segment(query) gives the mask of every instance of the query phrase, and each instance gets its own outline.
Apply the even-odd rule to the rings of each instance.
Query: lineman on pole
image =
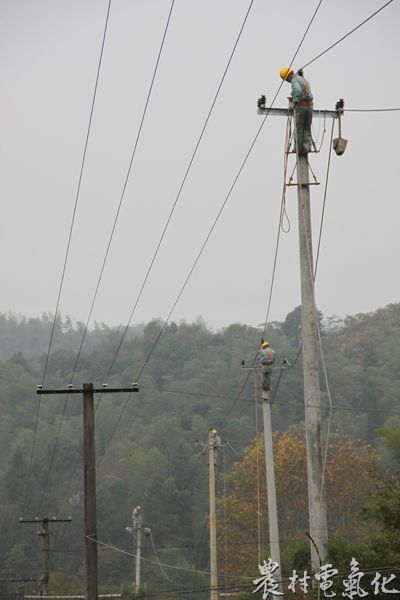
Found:
[[[268,391],[270,387],[270,381],[272,368],[275,358],[275,352],[270,346],[269,342],[262,340],[260,349],[258,354],[258,358],[260,365],[262,377],[262,382],[261,386],[263,390]]]
[[[312,148],[312,141],[311,128],[313,108],[313,97],[309,82],[304,78],[302,68],[295,73],[290,67],[282,67],[280,71],[280,77],[291,84],[292,92],[292,97],[294,108],[296,134],[294,152],[301,154],[308,154]]]

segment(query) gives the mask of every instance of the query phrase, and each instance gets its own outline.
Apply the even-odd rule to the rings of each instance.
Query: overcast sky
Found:
[[[2,292],[0,310],[34,316],[54,312],[75,199],[108,4],[107,0],[0,0],[0,192],[2,211],[0,242]],[[114,326],[128,319],[246,13],[250,0],[176,0],[150,102],[92,318]],[[272,100],[280,84],[279,69],[290,62],[318,2],[314,0],[255,0],[204,137],[134,317],[133,324],[167,316],[248,151],[262,118],[257,114],[256,101],[261,92]],[[87,155],[60,305],[61,314],[86,321],[117,209],[171,3],[167,0],[112,0],[110,15]],[[348,112],[343,119],[343,136],[350,140],[345,155],[332,159],[316,291],[318,307],[327,315],[366,312],[399,300],[399,112],[374,113]],[[283,181],[285,118],[270,116],[267,121],[172,318],[193,320],[201,315],[210,326],[219,327],[236,321],[256,326],[264,321],[272,272]],[[332,108],[341,96],[349,109],[400,107],[398,70],[400,6],[396,0],[358,31],[306,69],[318,108]],[[384,0],[324,0],[293,66],[305,64],[381,6]],[[281,237],[270,319],[281,320],[300,302],[296,188],[287,189],[287,210],[292,229]],[[311,155],[311,165],[322,185],[311,189],[315,238],[319,227],[327,162],[331,122],[325,122],[326,132],[320,155]],[[286,107],[290,85],[284,84],[274,105]],[[314,119],[315,136],[320,144],[324,120]]]

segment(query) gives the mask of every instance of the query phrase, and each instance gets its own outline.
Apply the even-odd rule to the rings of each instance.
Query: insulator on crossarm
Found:
[[[340,100],[336,103],[335,108],[336,111],[343,111],[344,107],[344,99],[338,99]]]
[[[257,104],[258,108],[262,110],[266,108],[266,97],[267,96],[263,95],[258,99]]]

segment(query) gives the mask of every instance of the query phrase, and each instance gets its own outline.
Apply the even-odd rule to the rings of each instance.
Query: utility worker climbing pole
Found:
[[[280,77],[285,81],[291,83],[292,93],[292,97],[294,108],[296,134],[294,152],[301,154],[308,154],[312,148],[312,141],[311,128],[313,108],[313,97],[309,82],[304,78],[302,68],[295,73],[290,67],[282,67],[280,71]]]
[[[270,344],[266,341],[262,340],[260,349],[258,354],[258,358],[260,365],[262,377],[262,382],[261,386],[263,390],[268,391],[270,387],[270,382],[272,367],[275,359],[274,356],[275,355],[274,351],[270,346]]]

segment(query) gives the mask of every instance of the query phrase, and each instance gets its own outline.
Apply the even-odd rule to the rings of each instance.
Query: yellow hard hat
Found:
[[[280,75],[281,79],[286,80],[289,75],[292,74],[293,74],[293,69],[290,67],[285,66],[280,69]]]
[[[264,341],[261,345],[263,348],[268,347],[270,344],[266,341]]]

